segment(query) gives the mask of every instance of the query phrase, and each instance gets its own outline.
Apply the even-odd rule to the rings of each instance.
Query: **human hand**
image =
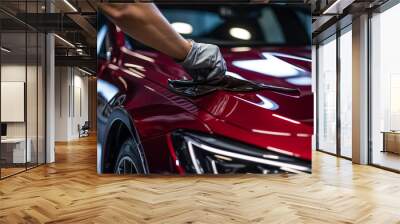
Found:
[[[195,82],[208,83],[216,83],[222,80],[224,76],[227,69],[226,67],[226,63],[218,47],[218,46],[212,44],[198,43],[191,41],[192,46],[189,52],[184,61],[180,63],[188,73],[192,77]]]

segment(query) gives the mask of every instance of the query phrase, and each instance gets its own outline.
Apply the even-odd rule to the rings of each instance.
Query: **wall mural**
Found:
[[[97,53],[98,57],[98,173],[133,174],[178,174],[182,175],[207,174],[257,173],[266,174],[286,172],[293,173],[311,173],[311,142],[313,131],[313,94],[311,88],[311,14],[309,6],[290,4],[286,5],[260,4],[195,5],[183,4],[110,4],[104,3],[98,15]]]

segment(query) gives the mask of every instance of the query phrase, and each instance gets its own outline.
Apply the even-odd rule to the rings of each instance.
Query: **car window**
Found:
[[[281,45],[291,45],[304,46],[310,44],[311,28],[308,24],[311,19],[311,14],[309,9],[305,6],[287,7],[283,5],[251,5],[247,4],[241,5],[179,5],[162,4],[158,6],[160,10],[170,23],[174,29],[186,38],[194,40],[198,42],[212,43],[221,46],[226,46]],[[126,46],[129,48],[145,48],[142,44],[138,43],[130,38],[127,38]]]
[[[209,33],[225,22],[225,20],[218,15],[218,13],[188,9],[166,9],[161,11],[164,15],[176,30],[180,30],[182,34],[190,38],[195,38],[207,35]],[[185,29],[184,25],[188,25]]]
[[[297,10],[296,13],[298,17],[302,23],[305,29],[307,34],[308,34],[309,39],[311,39],[312,28],[311,25],[312,24],[310,14],[308,12],[304,11]]]
[[[259,22],[261,29],[262,27],[263,34],[267,43],[274,44],[283,44],[287,41],[286,40],[277,17],[276,16],[274,12],[271,8],[265,8],[265,9],[261,11],[261,15],[258,19],[258,24]]]
[[[272,5],[263,5],[257,4],[251,5],[247,4],[239,5],[182,5],[178,6],[170,5],[160,5],[160,10],[177,31],[187,38],[191,38],[199,41],[215,43],[221,45],[305,45],[309,44],[308,36],[312,33],[308,26],[311,19],[311,12],[307,7],[299,5],[298,6]],[[299,32],[293,36],[293,31]],[[179,24],[175,28],[174,24]]]

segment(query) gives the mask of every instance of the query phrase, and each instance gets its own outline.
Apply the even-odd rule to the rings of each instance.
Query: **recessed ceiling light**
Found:
[[[175,22],[171,24],[171,25],[176,32],[183,34],[191,34],[193,32],[193,28],[192,25],[191,25],[187,23],[181,22]]]
[[[232,37],[243,40],[247,40],[251,39],[251,33],[247,30],[243,28],[235,27],[234,27],[230,29],[229,32]]]

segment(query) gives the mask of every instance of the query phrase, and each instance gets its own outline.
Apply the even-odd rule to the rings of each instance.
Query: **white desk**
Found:
[[[31,162],[31,156],[32,158],[31,150],[32,142],[30,138],[29,137],[25,143],[25,138],[2,138],[1,141],[2,147],[2,151],[11,150],[8,147],[13,147],[12,150],[12,163],[20,163]],[[25,152],[25,148],[26,142],[28,143]],[[8,148],[7,149],[3,149],[3,147],[7,147]]]

